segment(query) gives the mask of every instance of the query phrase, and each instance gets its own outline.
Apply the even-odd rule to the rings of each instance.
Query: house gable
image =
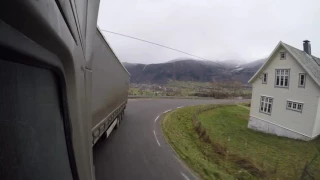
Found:
[[[251,81],[251,85],[254,87],[259,87],[264,88],[270,92],[277,91],[280,89],[288,89],[283,92],[292,91],[298,91],[292,96],[297,96],[301,93],[307,92],[313,95],[320,95],[320,87],[314,79],[309,75],[307,70],[303,68],[299,62],[283,47],[279,46],[274,52],[270,58],[266,64],[265,62],[263,69],[260,69],[260,73],[256,74],[256,78]],[[288,87],[280,87],[276,86],[276,70],[288,70],[289,74]],[[299,74],[303,74],[306,76],[305,81],[305,86],[299,86]],[[281,59],[281,53],[286,53],[286,59],[284,60]],[[264,74],[267,74],[267,80],[265,83],[263,80]]]
[[[320,88],[320,65],[314,60],[318,60],[320,59],[309,55],[302,54],[303,52],[280,41],[270,55],[265,62],[260,68],[253,76],[248,82],[248,83],[252,84],[254,80],[255,80],[262,75],[261,74],[265,68],[270,62],[275,55],[279,55],[279,48],[280,50],[281,48],[283,53],[284,51],[286,56],[292,56],[305,70],[309,77],[311,77],[316,83]],[[279,60],[281,60],[281,57],[279,57]],[[304,58],[307,56],[309,58]]]

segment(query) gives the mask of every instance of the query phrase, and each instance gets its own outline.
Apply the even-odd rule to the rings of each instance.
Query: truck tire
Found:
[[[116,123],[115,129],[118,129],[120,125],[120,120],[121,122],[120,118],[121,119],[120,117],[122,116],[118,116],[116,120],[117,120],[117,125]]]
[[[105,131],[100,139],[104,140],[108,139],[107,132]]]
[[[124,109],[121,113],[121,123],[123,121],[124,117]]]
[[[119,124],[121,124],[122,120],[122,114],[120,112],[119,116],[118,120],[119,118]]]

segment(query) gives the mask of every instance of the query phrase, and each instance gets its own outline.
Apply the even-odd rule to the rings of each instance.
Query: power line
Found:
[[[191,54],[177,49],[173,48],[163,45],[149,41],[142,39],[127,35],[119,33],[114,32],[107,30],[100,29],[102,30],[100,31],[102,31],[113,34],[129,38],[141,41],[152,44],[158,46],[169,49],[175,51],[185,54],[195,57],[199,58],[200,59],[209,61],[207,59]],[[210,61],[216,63],[220,65],[222,64],[212,61]]]

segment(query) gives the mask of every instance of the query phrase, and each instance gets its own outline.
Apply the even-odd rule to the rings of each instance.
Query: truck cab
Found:
[[[64,179],[85,180],[94,179],[94,168],[92,154],[92,146],[99,138],[106,134],[113,123],[122,118],[127,96],[126,91],[129,81],[129,75],[118,60],[105,40],[98,41],[100,32],[97,28],[97,20],[99,5],[99,1],[79,0],[75,1],[69,0],[41,0],[37,1],[25,0],[0,1],[0,124],[0,163],[5,165],[0,170],[0,179],[30,179],[34,180],[53,179]],[[102,114],[93,123],[93,119],[98,113]],[[114,102],[110,95],[121,100]],[[110,72],[111,63],[116,71]],[[102,57],[107,51],[110,57]],[[111,94],[116,90],[121,94]],[[94,137],[94,132],[98,131],[98,136]],[[104,46],[97,50],[98,45]],[[103,78],[99,77],[109,74]]]

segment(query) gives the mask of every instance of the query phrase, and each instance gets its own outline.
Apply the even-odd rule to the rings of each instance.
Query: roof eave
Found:
[[[284,45],[283,47],[290,53],[303,68],[305,71],[306,69],[306,71],[316,83],[319,87],[320,86],[320,82],[318,80],[309,69],[310,68],[308,68],[302,63],[301,63],[299,58],[297,58],[297,56],[288,48]]]
[[[250,79],[248,82],[249,84],[253,84],[252,83],[257,77],[265,67],[266,65],[270,60],[273,55],[277,50],[280,46],[281,45],[284,47],[281,41],[280,41],[269,56],[265,62],[258,70]]]

